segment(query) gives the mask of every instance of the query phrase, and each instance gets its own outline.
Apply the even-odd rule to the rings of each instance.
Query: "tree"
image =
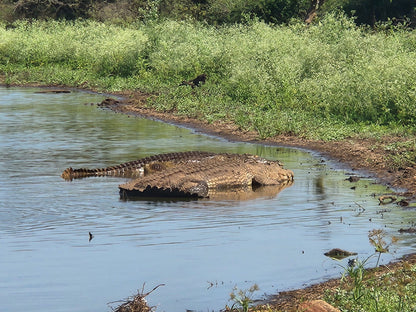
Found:
[[[16,1],[15,12],[19,18],[31,18],[40,19],[44,18],[63,19],[75,19],[80,17],[84,18],[88,17],[89,10],[91,6],[91,0],[22,0]]]
[[[356,17],[356,22],[359,24],[365,24],[373,26],[379,21],[386,21],[389,19],[402,19],[405,17],[414,17],[416,5],[416,0],[327,0],[325,4],[325,11],[330,11],[336,8],[344,10],[347,15]]]

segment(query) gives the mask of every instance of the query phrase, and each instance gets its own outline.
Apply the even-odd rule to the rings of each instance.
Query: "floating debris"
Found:
[[[384,205],[389,204],[395,202],[397,198],[391,195],[383,195],[378,198],[379,202],[379,205]]]
[[[416,228],[412,227],[411,228],[405,229],[402,228],[398,230],[400,233],[416,233]]]
[[[149,312],[154,311],[155,307],[149,307],[145,298],[147,296],[159,287],[166,285],[164,284],[159,284],[150,291],[146,293],[143,293],[144,285],[143,286],[142,291],[138,291],[136,295],[129,299],[126,299],[126,302],[125,302],[120,305],[115,309],[111,308],[115,312]],[[116,302],[112,302],[108,304],[115,303]]]
[[[348,178],[344,180],[346,180],[352,182],[356,182],[360,180],[360,177],[356,176],[351,176]]]

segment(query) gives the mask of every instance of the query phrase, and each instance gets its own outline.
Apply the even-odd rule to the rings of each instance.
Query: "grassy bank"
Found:
[[[385,134],[413,135],[415,131],[416,111],[416,33],[404,30],[372,32],[356,27],[352,21],[343,16],[329,15],[318,24],[309,26],[298,23],[287,26],[271,26],[254,20],[243,25],[216,27],[192,22],[164,21],[117,26],[85,21],[69,22],[21,22],[15,24],[16,28],[0,27],[0,71],[5,83],[18,83],[37,82],[86,87],[109,91],[138,89],[159,94],[150,104],[154,107],[208,120],[229,119],[245,129],[256,130],[262,138],[280,134],[294,134],[306,138],[330,140],[353,136],[379,136]],[[178,87],[180,81],[194,78],[203,72],[209,76],[206,83],[202,88]]]
[[[358,312],[363,311],[369,312],[388,311],[415,311],[416,305],[416,297],[415,293],[416,289],[416,266],[405,261],[393,270],[376,270],[368,271],[363,268],[363,264],[360,263],[354,267],[348,267],[347,273],[341,281],[340,286],[332,292],[328,292],[326,296],[326,300],[336,306],[342,311]]]

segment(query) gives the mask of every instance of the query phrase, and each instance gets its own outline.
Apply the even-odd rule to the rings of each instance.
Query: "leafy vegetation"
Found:
[[[416,265],[411,265],[404,260],[400,268],[394,271],[378,272],[378,265],[381,254],[389,251],[388,248],[396,242],[396,238],[392,236],[390,244],[386,240],[387,233],[381,229],[373,229],[368,235],[370,244],[375,247],[375,252],[378,256],[376,268],[370,272],[364,267],[369,258],[363,261],[350,261],[348,267],[346,267],[342,278],[340,287],[333,292],[328,292],[326,300],[336,306],[343,311],[366,311],[371,312],[381,311],[385,312],[394,311],[414,311],[416,307],[416,298],[415,294],[416,288]]]
[[[253,284],[248,290],[242,290],[235,287],[230,295],[230,299],[234,302],[233,303],[231,307],[226,306],[225,311],[236,312],[248,312],[252,306],[253,304],[253,296],[255,292],[259,290],[259,288],[257,284]]]
[[[405,18],[411,18],[415,13],[415,3],[410,0],[327,0],[327,1],[323,9],[331,11],[335,8],[342,8],[343,11],[350,16],[355,16],[358,24],[364,24],[373,26],[381,21],[395,20],[395,22],[407,20]]]
[[[414,137],[406,140],[392,143],[385,146],[384,148],[388,153],[388,161],[391,163],[391,167],[395,169],[404,169],[408,167],[415,166],[416,164],[416,140]]]
[[[249,20],[244,24],[216,27],[189,21],[162,20],[133,23],[129,25],[112,25],[91,21],[49,21],[15,22],[13,28],[0,27],[0,70],[6,83],[37,82],[85,87],[109,91],[138,89],[159,94],[150,104],[158,109],[212,121],[224,119],[233,121],[243,129],[254,130],[263,138],[281,134],[293,134],[308,138],[331,140],[359,135],[368,136],[391,131],[407,136],[414,134],[416,121],[416,43],[414,31],[396,28],[392,33],[368,31],[355,25],[353,20],[338,14],[328,14],[319,23],[307,26],[298,21],[286,26],[273,26],[257,20]],[[192,79],[203,73],[207,74],[207,81],[201,88],[179,87],[180,81]]]
[[[405,262],[401,268],[397,270],[378,274],[376,270],[370,274],[364,267],[364,263],[359,262],[353,267],[349,267],[345,272],[349,275],[343,279],[341,286],[332,294],[327,294],[326,300],[343,311],[357,312],[362,311],[374,312],[379,311],[387,312],[406,311],[414,311],[416,307],[416,296],[414,295],[416,290],[416,265],[411,265]]]
[[[370,244],[374,246],[375,248],[375,252],[378,253],[378,257],[376,265],[376,267],[378,267],[381,255],[381,254],[389,252],[389,247],[393,244],[397,242],[397,238],[392,236],[391,241],[389,245],[385,240],[386,235],[387,233],[382,229],[372,229],[374,230],[370,231],[368,236],[369,238]]]

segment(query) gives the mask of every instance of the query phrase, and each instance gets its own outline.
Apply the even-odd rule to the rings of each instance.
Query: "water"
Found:
[[[387,231],[387,242],[393,234],[401,239],[391,249],[392,253],[382,255],[382,264],[410,251],[416,246],[415,235],[398,234],[397,229],[408,227],[416,221],[415,210],[394,205],[379,206],[376,194],[388,192],[386,188],[365,178],[356,183],[346,182],[346,171],[337,165],[305,151],[242,143],[233,143],[166,124],[113,113],[89,104],[101,101],[104,96],[82,92],[68,94],[42,94],[31,88],[0,88],[0,302],[4,311],[98,311],[110,311],[108,303],[126,298],[144,286],[145,292],[160,284],[164,284],[147,297],[149,304],[157,307],[157,311],[217,311],[229,303],[229,293],[236,287],[244,290],[257,283],[260,288],[257,297],[339,276],[347,260],[338,262],[325,257],[323,253],[335,247],[357,252],[363,260],[375,251],[368,241],[368,230],[381,228]],[[280,160],[295,173],[295,184],[275,196],[245,201],[120,201],[117,186],[127,180],[113,177],[85,179],[67,182],[59,177],[66,167],[103,167],[158,153],[185,150],[200,150],[257,154],[267,158]],[[88,232],[93,232],[94,237],[90,242]]]

